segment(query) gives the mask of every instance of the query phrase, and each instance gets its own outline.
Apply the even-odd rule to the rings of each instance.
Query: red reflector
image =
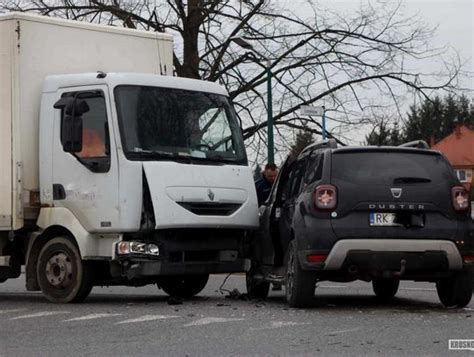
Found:
[[[336,208],[337,204],[337,190],[335,186],[331,185],[321,185],[316,187],[313,193],[313,199],[314,205],[317,209],[324,210],[332,210]]]
[[[463,259],[465,263],[474,263],[474,256],[472,255],[466,255],[462,257],[464,258]]]
[[[470,208],[469,199],[469,195],[466,189],[462,186],[456,186],[451,189],[452,197],[452,202],[453,206],[456,211],[466,211]]]
[[[322,263],[326,260],[327,256],[325,255],[308,255],[307,257],[307,261],[310,263]]]

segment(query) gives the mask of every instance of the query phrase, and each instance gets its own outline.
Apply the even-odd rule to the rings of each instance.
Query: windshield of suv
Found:
[[[184,159],[187,163],[194,160],[201,161],[246,164],[246,158],[242,136],[233,111],[226,96],[215,94],[186,90],[145,86],[131,86],[126,85],[116,87],[115,92],[119,122],[124,151],[127,157],[132,160],[137,160]]]
[[[390,151],[359,152],[355,151],[353,152],[333,153],[332,164],[332,178],[337,180],[348,181],[355,184],[424,184],[432,182],[437,183],[444,181],[453,181],[453,176],[452,171],[444,158],[440,155]]]

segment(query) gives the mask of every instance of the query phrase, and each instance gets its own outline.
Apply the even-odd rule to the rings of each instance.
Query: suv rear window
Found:
[[[333,153],[332,160],[332,179],[346,181],[356,184],[413,183],[421,182],[432,183],[439,183],[443,181],[452,182],[454,179],[452,170],[444,158],[440,155],[434,154],[395,152],[386,151],[382,152],[355,152]]]

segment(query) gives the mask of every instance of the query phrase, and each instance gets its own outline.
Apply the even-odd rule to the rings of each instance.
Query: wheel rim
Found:
[[[63,289],[67,287],[71,284],[73,275],[73,265],[71,260],[69,256],[63,252],[57,252],[52,254],[46,263],[45,272],[46,279],[50,285],[54,287],[59,289]]]

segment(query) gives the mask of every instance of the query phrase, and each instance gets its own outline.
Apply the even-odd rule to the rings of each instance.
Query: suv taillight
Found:
[[[465,211],[469,210],[469,196],[467,190],[462,186],[456,186],[451,189],[452,198],[452,202],[453,206],[456,211]]]
[[[337,207],[337,190],[335,186],[331,185],[321,185],[316,187],[313,193],[313,202],[316,209],[323,210],[331,210]]]

